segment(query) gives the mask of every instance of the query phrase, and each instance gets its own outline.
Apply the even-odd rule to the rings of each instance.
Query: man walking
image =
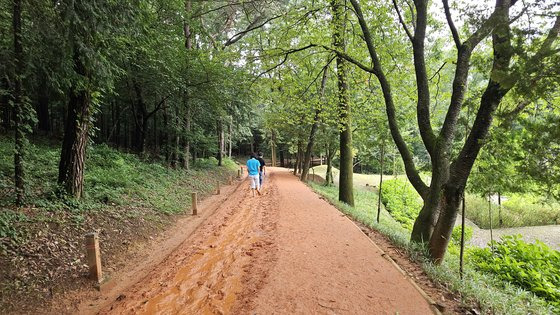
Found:
[[[248,175],[252,192],[253,198],[255,195],[255,190],[260,196],[260,184],[259,175],[260,163],[256,158],[255,153],[252,153],[249,160],[247,161],[246,166],[247,164]]]
[[[260,162],[259,177],[259,182],[261,189],[262,187],[263,179],[265,174],[266,166],[265,161],[263,158],[263,153],[259,151],[257,160]]]

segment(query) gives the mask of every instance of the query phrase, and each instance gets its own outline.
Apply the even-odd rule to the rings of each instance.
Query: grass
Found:
[[[531,194],[510,194],[503,203],[501,212],[502,224],[500,225],[500,212],[497,204],[492,204],[492,228],[500,228],[549,225],[560,224],[560,203],[553,200],[545,200],[541,197]],[[488,209],[488,199],[474,194],[467,193],[466,204],[466,217],[482,229],[490,229],[490,217]],[[354,173],[353,177],[354,187],[362,189],[367,185],[379,186],[380,176],[377,174],[364,174]],[[326,164],[312,168],[316,174],[324,178],[326,171]],[[333,167],[333,173],[335,184],[338,184],[338,178],[339,170]],[[396,177],[391,175],[385,175],[384,180],[394,179]],[[397,175],[396,178],[407,180],[405,175]],[[426,179],[429,180],[429,176],[425,175]]]
[[[133,154],[124,153],[104,145],[95,145],[88,148],[84,183],[85,197],[80,201],[59,199],[56,195],[57,187],[56,181],[58,173],[59,148],[45,141],[30,143],[25,167],[27,175],[26,181],[27,189],[26,200],[28,204],[54,210],[89,210],[112,204],[132,203],[140,207],[152,207],[160,212],[168,214],[179,213],[190,200],[190,194],[185,194],[185,187],[204,193],[214,188],[215,180],[226,172],[233,173],[237,166],[233,161],[225,159],[223,168],[216,168],[217,162],[214,158],[198,160],[191,170],[173,169],[160,164],[143,161]],[[0,176],[2,184],[0,188],[0,206],[8,207],[14,203],[13,182],[13,157],[11,153],[13,149],[11,140],[0,137]],[[195,181],[188,180],[197,177]]]
[[[380,174],[366,174],[354,173],[353,176],[354,187],[361,188],[365,188],[366,184],[370,186],[379,186],[380,178]],[[326,170],[327,169],[326,165],[322,165],[314,167],[309,171],[312,175],[314,170],[315,174],[325,178]],[[333,166],[333,175],[335,184],[338,184],[338,180],[339,170]],[[395,177],[392,175],[385,175],[383,180],[391,179]],[[396,178],[406,178],[406,175],[397,175]]]
[[[529,194],[512,194],[503,202],[501,212],[502,224],[500,225],[499,219],[500,213],[498,205],[492,203],[492,228],[507,227],[538,226],[543,225],[560,224],[560,203],[553,201],[542,201],[536,196]],[[467,217],[481,228],[490,229],[490,218],[488,206],[488,199],[477,195],[467,194],[466,207]]]
[[[182,213],[190,203],[190,191],[197,191],[202,195],[208,194],[214,190],[217,179],[225,180],[228,175],[233,175],[237,167],[233,161],[225,159],[223,167],[217,167],[217,159],[199,159],[190,170],[169,168],[159,163],[144,161],[135,155],[121,152],[104,145],[93,145],[88,147],[85,172],[84,196],[82,200],[60,197],[58,191],[57,181],[60,146],[44,139],[35,140],[29,144],[25,163],[26,181],[26,205],[23,210],[14,209],[13,166],[13,141],[0,134],[0,248],[7,247],[2,243],[20,243],[25,241],[26,227],[34,223],[42,222],[61,225],[68,224],[79,226],[98,215],[113,216],[119,221],[144,215],[143,219],[161,222],[158,217]],[[151,212],[146,216],[146,209]]]
[[[474,301],[480,304],[482,312],[488,314],[550,314],[555,310],[542,299],[529,292],[489,274],[478,272],[468,262],[470,257],[466,257],[465,275],[462,281],[458,272],[459,268],[458,250],[457,246],[450,246],[447,256],[441,265],[435,265],[429,262],[425,257],[423,250],[416,245],[409,242],[409,232],[384,211],[379,224],[374,219],[375,208],[372,201],[377,200],[377,193],[369,191],[355,190],[355,207],[351,207],[338,201],[338,189],[334,187],[327,187],[315,184],[310,184],[314,190],[328,199],[344,213],[356,220],[388,236],[395,244],[409,253],[412,258],[420,261],[425,271],[432,280],[460,294],[466,303]]]

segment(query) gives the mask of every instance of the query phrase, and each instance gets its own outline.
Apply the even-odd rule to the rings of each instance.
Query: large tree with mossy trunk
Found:
[[[560,28],[560,17],[556,11],[549,15],[555,19],[551,28],[541,37],[517,36],[515,40],[526,46],[533,44],[539,46],[533,54],[519,54],[514,56],[512,23],[526,12],[526,8],[521,8],[516,16],[512,16],[512,7],[516,4],[517,0],[497,0],[491,14],[480,22],[464,40],[455,26],[448,0],[443,0],[443,9],[457,52],[454,62],[454,74],[448,108],[438,133],[433,129],[430,113],[430,93],[428,75],[426,68],[425,46],[430,10],[428,0],[414,0],[411,27],[405,20],[405,16],[401,14],[397,0],[393,1],[394,8],[399,21],[411,43],[417,91],[416,115],[420,135],[424,146],[430,157],[431,180],[428,185],[420,176],[411,151],[401,134],[396,117],[395,100],[389,80],[384,69],[385,63],[380,60],[375,41],[358,0],[349,0],[358,20],[371,61],[372,66],[363,63],[339,49],[334,49],[339,56],[353,63],[362,69],[371,73],[378,79],[383,95],[391,134],[404,162],[406,175],[423,200],[424,204],[415,222],[411,237],[412,241],[426,243],[429,249],[429,256],[436,262],[441,262],[445,254],[464,192],[466,183],[474,163],[489,131],[496,108],[509,91],[523,78],[538,80],[537,72],[550,56],[558,53],[553,44],[557,39]],[[458,143],[457,131],[459,118],[467,90],[472,55],[475,48],[487,37],[491,37],[492,56],[487,85],[480,97],[475,119],[463,144]],[[458,153],[454,154],[453,146],[460,146]]]
[[[351,113],[348,94],[347,61],[339,55],[336,59],[336,73],[338,85],[338,98],[340,151],[339,195],[339,200],[351,206],[354,206],[353,186],[353,165],[352,142]],[[332,22],[333,26],[333,45],[337,51],[345,53],[346,49],[346,31],[347,15],[343,1],[339,0],[332,0],[331,5],[333,18]]]

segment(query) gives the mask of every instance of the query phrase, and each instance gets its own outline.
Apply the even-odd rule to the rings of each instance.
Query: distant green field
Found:
[[[354,173],[353,175],[354,187],[361,188],[365,188],[366,184],[377,187],[379,186],[380,178],[380,174],[364,174]],[[324,178],[326,173],[326,169],[327,169],[326,165],[321,165],[319,166],[313,167],[310,173],[313,174],[313,170],[317,176],[318,175]],[[333,167],[333,175],[335,183],[338,185],[339,175],[339,170]],[[384,175],[384,180],[391,179],[395,178],[395,176],[389,175]],[[406,175],[397,175],[396,178],[406,178]]]
[[[503,204],[501,212],[502,222],[500,226],[499,217],[499,210],[496,204],[492,205],[493,228],[500,228],[547,225],[560,224],[560,203],[553,201],[543,202],[542,198],[529,194],[512,194]],[[472,221],[479,227],[485,229],[490,228],[490,219],[487,199],[474,194],[467,193],[466,208],[467,218]],[[366,184],[376,187],[379,186],[380,174],[365,174],[353,173],[354,187],[362,189],[366,189]],[[313,167],[310,172],[320,176],[324,178],[326,173],[326,165]],[[402,174],[397,176],[387,175],[384,176],[384,181],[397,178],[406,180],[406,175]],[[339,170],[333,167],[333,175],[336,186],[338,184]]]

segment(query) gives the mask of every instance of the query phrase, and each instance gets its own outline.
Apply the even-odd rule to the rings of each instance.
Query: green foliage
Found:
[[[59,149],[43,140],[30,144],[28,159],[30,174],[28,179],[29,191],[29,203],[52,212],[65,211],[72,213],[76,222],[80,224],[81,214],[115,205],[151,207],[162,213],[178,213],[184,210],[184,206],[190,202],[190,194],[185,193],[184,189],[194,189],[202,193],[212,191],[216,180],[234,172],[237,167],[233,161],[225,158],[223,167],[218,168],[216,158],[198,159],[191,171],[166,167],[161,164],[142,161],[137,155],[124,153],[104,145],[93,145],[88,148],[85,176],[85,186],[86,194],[84,200],[76,200],[72,198],[61,198],[56,194],[58,187],[56,183]],[[13,142],[0,136],[0,177],[3,183],[0,187],[0,206],[11,205],[13,172],[11,154],[3,155],[13,149]],[[192,183],[189,178],[199,178]]]
[[[492,203],[492,228],[507,227],[511,227],[534,226],[556,224],[560,224],[560,204],[556,202],[544,200],[540,197],[529,193],[517,193],[506,195],[508,199],[502,202],[501,219],[502,217],[502,225],[499,224],[499,205]],[[481,197],[477,195],[466,194],[466,215],[468,219],[472,221],[479,227],[485,229],[490,228],[490,221],[487,198]]]
[[[471,255],[475,266],[479,270],[495,274],[500,278],[506,281],[511,282],[544,298],[557,307],[557,311],[560,312],[560,252],[551,249],[543,243],[538,241],[535,244],[527,243],[521,240],[521,236],[518,235],[514,236],[505,236],[500,241],[494,242],[494,253],[488,248],[481,249],[477,248],[471,250]]]
[[[462,226],[459,225],[455,226],[452,232],[451,239],[452,244],[460,246],[461,238],[461,227]],[[473,232],[473,228],[469,226],[465,225],[465,236],[464,240],[465,244],[472,238]]]
[[[381,195],[382,201],[386,208],[396,221],[400,222],[407,230],[412,230],[414,222],[423,205],[423,204],[419,196],[410,183],[407,180],[398,178],[385,181],[383,183]]]
[[[4,252],[9,246],[15,246],[22,241],[25,237],[25,230],[20,225],[28,220],[27,216],[22,213],[7,209],[0,209],[0,252]]]

